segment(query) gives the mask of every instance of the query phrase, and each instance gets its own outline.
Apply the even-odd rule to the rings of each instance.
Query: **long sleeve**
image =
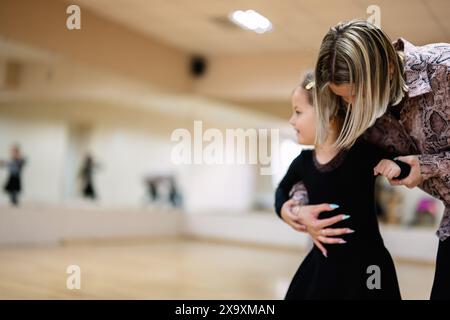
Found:
[[[301,154],[296,158],[295,158],[289,167],[286,174],[280,182],[276,190],[275,195],[275,211],[281,219],[281,209],[283,205],[289,198],[289,193],[292,187],[302,179],[301,174]]]
[[[442,177],[450,175],[450,152],[445,151],[447,152],[443,152],[435,154],[423,154],[418,156],[422,177],[426,180],[433,177]]]
[[[400,175],[393,179],[399,180],[405,178],[409,175],[411,168],[407,163],[394,159],[395,155],[394,154],[374,145],[370,144],[366,144],[366,153],[368,157],[368,162],[373,169],[381,160],[386,159],[391,160],[399,166],[401,170]]]
[[[398,160],[392,160],[400,167],[401,171],[402,172],[398,175],[400,176],[395,177],[394,180],[400,180],[405,178],[408,177],[411,170],[411,166],[406,163]]]
[[[404,156],[413,154],[417,154],[417,149],[412,139],[399,122],[394,114],[400,111],[396,110],[397,106],[391,106],[389,110],[383,116],[376,120],[375,124],[364,132],[361,139],[384,150],[388,150],[391,154],[397,156],[401,155]]]

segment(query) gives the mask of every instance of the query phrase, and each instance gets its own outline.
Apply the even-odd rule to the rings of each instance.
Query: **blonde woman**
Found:
[[[440,239],[431,299],[450,299],[450,78],[450,44],[441,43],[417,47],[402,38],[393,43],[382,30],[364,20],[354,20],[346,23],[341,23],[330,29],[323,39],[315,69],[314,103],[316,110],[317,144],[325,141],[328,135],[328,124],[331,117],[343,106],[346,112],[342,129],[334,145],[342,150],[349,149],[360,137],[390,152],[401,155],[398,159],[409,164],[412,172],[405,178],[400,180],[388,179],[392,185],[404,185],[410,188],[417,186],[445,203],[445,212],[436,236]],[[283,220],[297,230],[308,232],[322,253],[326,254],[327,250],[323,244],[338,245],[334,237],[344,235],[343,230],[334,230],[332,221],[319,219],[319,215],[327,208],[327,204],[309,205],[305,204],[293,211],[298,203],[294,200],[289,200],[289,192],[294,182],[291,186],[279,186],[276,193],[276,211]],[[358,212],[348,212],[354,217]]]

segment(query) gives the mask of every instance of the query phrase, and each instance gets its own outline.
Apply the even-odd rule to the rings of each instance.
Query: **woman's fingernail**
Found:
[[[342,220],[346,220],[346,219],[350,218],[350,215],[343,215]]]
[[[327,259],[327,253],[323,253],[323,254]]]
[[[355,231],[351,229],[348,229],[347,233],[354,233]]]
[[[330,206],[332,209],[336,209],[339,208],[339,205],[335,204],[330,204]]]
[[[340,240],[339,242],[340,244],[344,244],[347,242],[344,240]]]

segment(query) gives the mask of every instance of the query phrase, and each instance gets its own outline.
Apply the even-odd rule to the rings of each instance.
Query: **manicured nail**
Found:
[[[350,233],[354,233],[355,231],[351,229],[348,229],[347,233],[350,234]]]
[[[347,242],[344,240],[340,240],[339,242],[340,244],[344,244]]]
[[[323,254],[327,259],[327,253],[323,253]]]
[[[346,220],[346,219],[350,218],[350,215],[343,215],[342,220]]]
[[[336,209],[339,208],[339,205],[335,204],[330,204],[330,206],[332,209]]]

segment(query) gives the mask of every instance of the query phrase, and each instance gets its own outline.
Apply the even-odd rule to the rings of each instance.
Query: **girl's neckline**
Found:
[[[320,163],[317,159],[315,149],[313,149],[312,152],[312,159],[315,167],[318,171],[323,172],[329,172],[334,170],[340,166],[345,158],[345,157],[348,152],[347,150],[343,149],[338,152],[332,159],[325,163]]]

